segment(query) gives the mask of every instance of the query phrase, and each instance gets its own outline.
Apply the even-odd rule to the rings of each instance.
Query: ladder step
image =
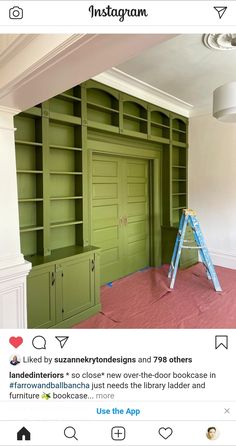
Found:
[[[206,247],[204,246],[184,246],[183,244],[182,249],[202,249]]]

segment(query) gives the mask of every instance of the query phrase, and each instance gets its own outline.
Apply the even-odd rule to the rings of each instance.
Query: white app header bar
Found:
[[[22,32],[26,33],[39,32],[75,32],[120,33],[129,32],[133,33],[142,31],[143,33],[184,32],[215,32],[234,31],[236,19],[236,1],[225,2],[211,1],[135,1],[120,2],[116,1],[57,1],[22,1],[0,1],[0,32]]]

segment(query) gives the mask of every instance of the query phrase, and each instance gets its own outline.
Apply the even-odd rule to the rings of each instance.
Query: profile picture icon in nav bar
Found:
[[[13,7],[9,9],[9,18],[12,19],[23,19],[23,9],[21,7],[17,6],[13,6]]]

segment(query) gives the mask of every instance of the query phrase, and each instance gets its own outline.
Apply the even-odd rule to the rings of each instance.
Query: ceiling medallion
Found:
[[[203,42],[206,47],[211,49],[218,50],[232,50],[236,49],[236,34],[204,34],[203,37]]]

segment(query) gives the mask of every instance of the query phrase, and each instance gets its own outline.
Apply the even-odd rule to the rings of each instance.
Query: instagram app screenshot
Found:
[[[119,444],[126,446],[236,446],[236,399],[235,369],[236,327],[236,53],[236,2],[198,1],[67,1],[27,0],[16,2],[2,0],[0,7],[0,389],[0,445],[9,446],[111,446]]]

